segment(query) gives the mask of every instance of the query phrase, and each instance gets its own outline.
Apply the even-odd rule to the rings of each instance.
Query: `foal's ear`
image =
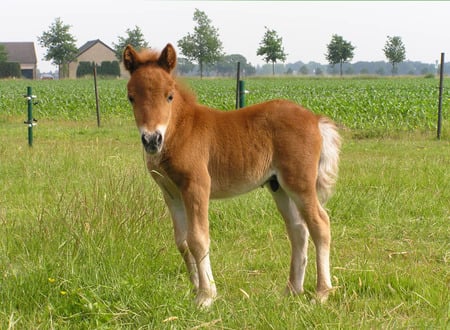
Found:
[[[158,60],[158,65],[160,66],[169,73],[175,68],[176,64],[176,52],[173,46],[170,43],[166,45],[166,46],[162,51],[160,56]]]
[[[134,72],[137,68],[138,67],[137,58],[137,53],[131,45],[127,45],[127,46],[124,51],[123,56],[123,60],[125,68],[130,72],[130,74]]]

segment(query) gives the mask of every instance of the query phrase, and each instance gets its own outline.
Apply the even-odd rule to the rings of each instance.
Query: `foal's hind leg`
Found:
[[[296,205],[301,217],[305,222],[315,246],[316,254],[317,276],[317,283],[316,290],[319,301],[325,301],[332,288],[330,272],[330,246],[331,238],[329,218],[325,210],[321,206],[317,196],[315,175],[306,170],[302,171],[299,170],[295,172],[286,167],[280,176],[280,187],[283,188]]]
[[[308,230],[304,221],[301,217],[299,212],[294,202],[280,186],[275,192],[269,188],[276,203],[278,209],[284,219],[287,231],[291,244],[291,259],[289,281],[286,289],[286,293],[298,294],[303,292],[303,286],[307,261],[308,237],[309,237]]]
[[[317,284],[316,288],[318,299],[322,302],[326,300],[332,288],[330,272],[330,248],[331,238],[329,217],[326,212],[320,204],[315,189],[315,188],[298,193],[292,196],[301,214],[307,225],[310,234],[315,246],[316,252],[317,278]]]

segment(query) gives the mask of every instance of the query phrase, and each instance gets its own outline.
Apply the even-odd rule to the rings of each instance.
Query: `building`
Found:
[[[97,39],[86,42],[83,46],[80,47],[77,55],[75,60],[69,63],[69,78],[77,78],[76,74],[78,66],[80,62],[93,62],[99,65],[104,61],[118,61],[115,55],[115,51],[110,47],[101,41],[102,40]],[[126,76],[126,71],[124,68],[122,63],[120,63],[120,71],[122,77]]]
[[[7,53],[7,62],[16,62],[20,64],[21,72],[23,77],[29,79],[37,79],[37,59],[36,54],[35,47],[33,42],[0,42],[0,45],[4,46]]]

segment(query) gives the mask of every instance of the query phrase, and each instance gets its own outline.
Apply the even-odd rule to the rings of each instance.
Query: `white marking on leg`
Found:
[[[165,199],[170,211],[173,222],[174,228],[175,241],[178,249],[180,252],[184,260],[189,276],[190,280],[194,287],[196,293],[199,287],[199,279],[197,266],[194,258],[190,251],[186,240],[187,236],[187,226],[185,210],[183,202],[179,199],[175,199],[171,196],[167,196],[165,193]]]
[[[217,294],[217,290],[212,272],[210,260],[209,255],[209,251],[200,261],[198,265],[198,271],[200,286],[200,288],[196,298],[196,304],[201,307],[209,307],[212,303]]]

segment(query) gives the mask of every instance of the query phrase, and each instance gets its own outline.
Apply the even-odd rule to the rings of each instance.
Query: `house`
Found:
[[[22,77],[30,79],[36,79],[37,75],[37,59],[36,54],[35,47],[33,42],[0,42],[0,45],[4,46],[7,53],[7,62],[15,62],[19,63],[21,69]]]
[[[118,60],[113,49],[98,39],[89,41],[79,48],[78,54],[76,56],[75,60],[69,63],[69,78],[77,78],[77,69],[80,62],[93,62],[99,65],[104,61],[118,61]],[[120,64],[120,71],[122,77],[126,77],[126,71],[121,62]]]

